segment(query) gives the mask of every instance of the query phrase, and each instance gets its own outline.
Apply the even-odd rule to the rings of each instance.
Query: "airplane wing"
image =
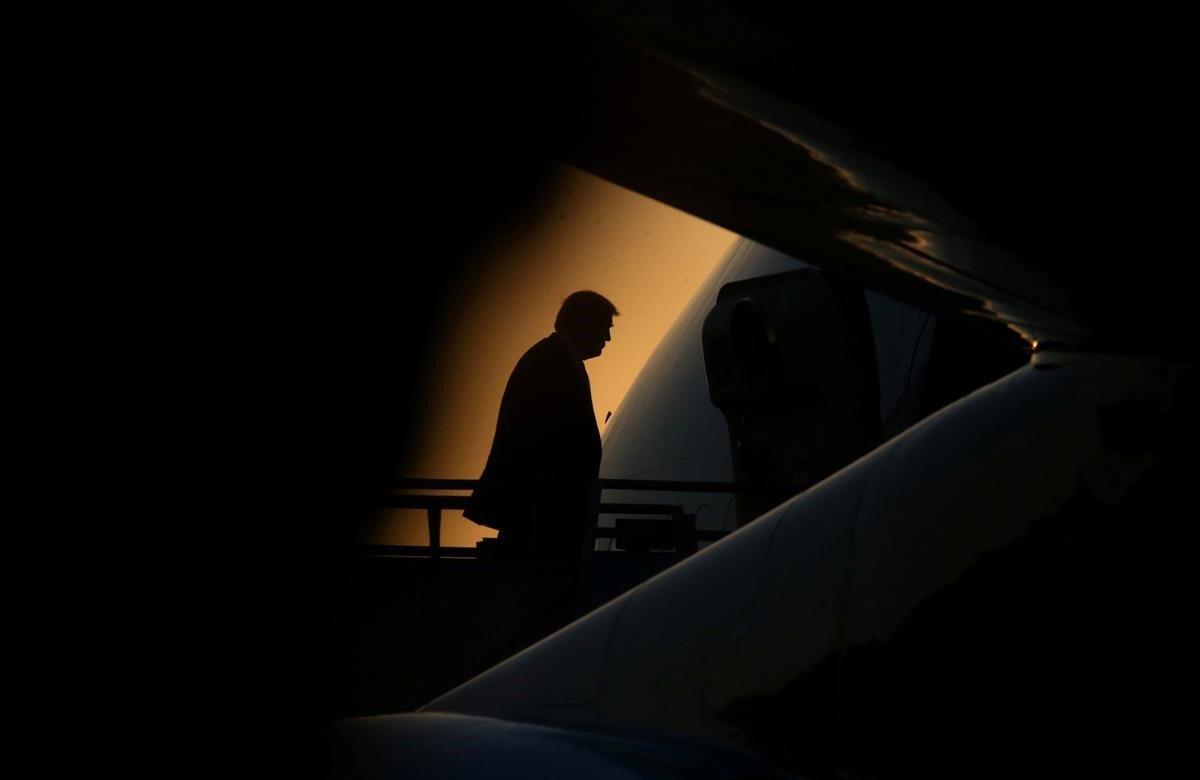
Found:
[[[1177,125],[1172,104],[1149,101],[1127,78],[1112,80],[1091,51],[1065,50],[1060,39],[1005,39],[999,44],[962,38],[852,35],[743,4],[704,4],[689,14],[595,10],[577,17],[575,60],[555,65],[576,70],[576,83],[587,92],[573,132],[564,134],[561,155],[579,167],[763,243],[938,313],[963,313],[1008,328],[1033,345],[1194,356],[1178,322],[1186,304],[1185,292],[1167,281],[1186,238],[1180,204],[1161,195],[1187,145],[1173,146]],[[1063,84],[1075,66],[1085,75]],[[1169,85],[1169,69],[1154,76]]]

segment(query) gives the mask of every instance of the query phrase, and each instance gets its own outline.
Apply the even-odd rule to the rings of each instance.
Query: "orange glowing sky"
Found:
[[[454,308],[446,313],[435,366],[431,366],[422,434],[403,472],[412,477],[477,478],[485,464],[493,436],[500,400],[511,369],[524,351],[551,332],[558,307],[569,292],[590,288],[610,298],[622,313],[613,320],[612,340],[601,356],[586,362],[600,431],[607,412],[615,410],[653,350],[698,287],[737,238],[735,234],[653,200],[572,168],[563,167],[542,206],[509,225],[504,237],[487,251],[473,280],[455,298]],[[382,544],[428,544],[423,511],[392,510],[382,513],[368,540]],[[495,532],[463,519],[458,512],[447,512],[443,517],[442,545],[469,546]]]

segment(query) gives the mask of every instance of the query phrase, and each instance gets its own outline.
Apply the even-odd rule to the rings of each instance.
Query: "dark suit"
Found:
[[[590,393],[590,384],[582,362],[573,355],[556,332],[531,347],[518,362],[508,382],[501,403],[495,437],[481,481],[464,515],[477,523],[501,530],[500,541],[508,554],[527,555],[532,543],[536,557],[575,558],[581,554],[588,506],[588,487],[567,486],[563,483],[589,483],[597,478],[601,455],[601,444]],[[547,486],[542,489],[506,488],[488,482],[535,482]]]

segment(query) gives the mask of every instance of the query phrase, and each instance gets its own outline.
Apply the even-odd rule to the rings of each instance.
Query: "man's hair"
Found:
[[[598,293],[588,290],[573,292],[563,301],[553,325],[557,331],[574,330],[601,322],[611,317],[619,315],[617,308],[607,299]]]

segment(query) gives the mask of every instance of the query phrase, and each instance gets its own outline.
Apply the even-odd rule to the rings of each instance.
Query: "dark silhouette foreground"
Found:
[[[610,301],[592,291],[580,291],[566,297],[556,319],[554,332],[530,348],[516,364],[502,398],[495,437],[480,483],[464,513],[467,518],[501,532],[495,549],[504,557],[576,558],[581,555],[588,508],[588,484],[597,478],[601,456],[601,444],[590,393],[590,383],[582,361],[598,356],[609,339],[613,316],[619,313]]]

